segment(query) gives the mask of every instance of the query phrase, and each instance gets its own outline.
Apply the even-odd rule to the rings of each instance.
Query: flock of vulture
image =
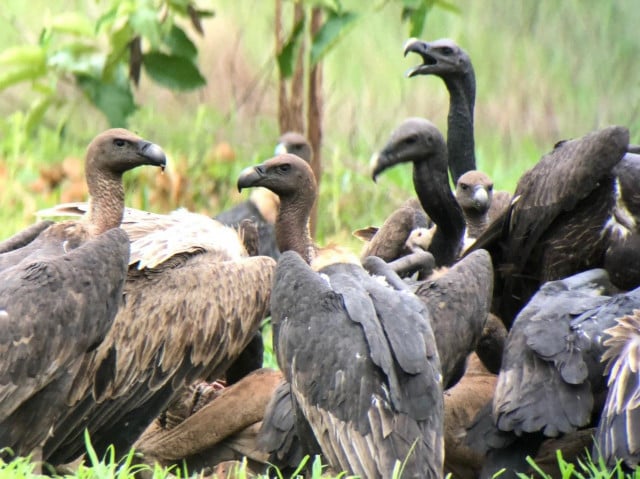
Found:
[[[457,478],[489,477],[504,468],[504,478],[528,471],[527,456],[552,469],[557,448],[570,460],[592,454],[632,470],[640,460],[640,289],[640,156],[634,154],[626,128],[614,126],[558,143],[520,178],[515,193],[494,192],[490,178],[475,169],[474,130],[475,75],[469,56],[450,39],[427,43],[413,38],[404,47],[423,59],[407,76],[436,75],[443,80],[451,96],[446,139],[430,121],[413,117],[402,122],[373,160],[373,179],[399,164],[411,162],[416,196],[394,211],[380,228],[364,228],[355,233],[367,241],[360,256],[336,246],[323,248],[313,243],[307,225],[318,191],[310,164],[312,148],[301,134],[287,133],[280,138],[275,157],[241,172],[236,186],[253,189],[250,199],[213,219],[180,209],[165,216],[126,208],[122,174],[143,165],[164,167],[167,159],[160,147],[120,128],[99,134],[87,148],[85,168],[90,202],[55,206],[42,214],[81,217],[60,222],[42,221],[0,243],[0,446],[3,456],[34,454],[48,465],[60,467],[79,459],[85,451],[85,430],[100,457],[112,445],[120,456],[134,446],[144,461],[171,464],[186,461],[192,471],[203,468],[223,474],[229,462],[247,456],[251,470],[264,473],[269,463],[293,472],[306,455],[321,455],[331,469],[368,478],[441,478],[450,471]],[[262,369],[262,321],[270,315],[279,371]],[[449,171],[457,187],[449,187]]]

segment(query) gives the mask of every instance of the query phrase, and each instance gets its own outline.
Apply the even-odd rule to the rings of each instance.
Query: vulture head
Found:
[[[486,174],[477,170],[470,170],[459,178],[456,187],[456,199],[464,211],[473,211],[478,214],[485,214],[491,205],[493,190],[493,182]]]
[[[410,52],[418,54],[422,59],[422,64],[410,68],[407,72],[407,76],[411,77],[419,75],[436,75],[444,78],[445,77],[455,75],[466,75],[473,69],[472,64],[470,59],[466,52],[453,41],[449,39],[442,39],[431,42],[426,42],[415,38],[411,38],[405,43],[404,50],[405,57]]]
[[[310,144],[306,137],[300,133],[292,131],[283,134],[278,140],[275,150],[275,155],[288,153],[296,155],[304,160],[308,163],[311,163],[312,155],[312,149]]]
[[[124,129],[117,128],[108,130],[95,137],[88,147],[86,155],[86,173],[88,182],[93,179],[92,175],[97,173],[121,176],[124,172],[143,165],[159,166],[164,169],[166,165],[166,155],[158,145],[147,141]]]
[[[374,182],[380,173],[396,164],[408,162],[419,163],[426,162],[432,171],[447,171],[447,151],[445,141],[441,133],[433,123],[423,118],[409,118],[402,123],[393,133],[384,148],[372,158],[373,176]]]
[[[317,184],[312,170],[309,164],[297,155],[287,153],[278,155],[257,166],[247,168],[242,171],[237,181],[237,185],[239,192],[244,188],[261,186],[268,189],[278,195],[281,201],[290,200],[295,200],[313,203],[317,192]]]

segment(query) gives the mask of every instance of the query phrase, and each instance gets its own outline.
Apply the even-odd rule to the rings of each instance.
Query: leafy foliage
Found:
[[[39,97],[30,108],[27,125],[30,130],[36,129],[49,106],[66,106],[65,99],[59,97],[63,84],[71,82],[81,90],[87,99],[106,116],[111,126],[125,126],[128,118],[137,109],[131,87],[138,84],[141,67],[159,84],[174,90],[191,90],[202,86],[207,82],[197,67],[197,48],[187,34],[175,21],[185,16],[198,32],[202,32],[201,19],[212,15],[212,12],[196,9],[190,0],[112,0],[105,12],[93,22],[78,12],[68,12],[53,17],[42,30],[37,44],[9,48],[0,55],[0,91],[21,83],[29,83]]]

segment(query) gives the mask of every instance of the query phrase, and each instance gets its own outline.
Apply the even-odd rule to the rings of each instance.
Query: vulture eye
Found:
[[[126,143],[125,140],[119,139],[115,139],[114,142],[115,145],[119,147],[121,147],[125,146]]]
[[[278,171],[284,173],[288,172],[291,168],[291,165],[286,163],[278,166]]]
[[[493,187],[493,185],[488,185],[487,189],[489,192],[492,191]]]
[[[461,183],[460,185],[463,191],[464,190],[468,190],[469,186],[468,184]]]
[[[412,135],[404,139],[404,143],[408,145],[411,145],[417,143],[418,139],[416,135]]]
[[[454,52],[454,50],[450,47],[441,47],[441,53],[448,56],[453,54]]]

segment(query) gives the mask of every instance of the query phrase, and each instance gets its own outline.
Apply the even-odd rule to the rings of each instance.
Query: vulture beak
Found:
[[[138,143],[139,151],[139,155],[147,160],[149,165],[155,166],[159,166],[164,172],[167,162],[166,155],[159,145],[143,140]]]
[[[371,159],[370,162],[372,173],[372,178],[375,183],[377,179],[377,176],[385,170],[399,162],[396,156],[384,150],[381,151],[374,154]]]
[[[237,187],[239,192],[241,192],[243,188],[246,188],[258,186],[260,182],[266,175],[265,167],[262,165],[257,165],[259,166],[245,168],[240,174],[237,181]]]
[[[274,156],[275,156],[288,153],[288,150],[285,143],[278,143],[274,151]]]
[[[437,64],[437,60],[431,53],[429,43],[415,38],[411,38],[404,44],[404,56],[406,57],[410,51],[417,54],[422,58],[423,64],[412,67],[406,72],[406,76],[410,78],[417,75],[426,73],[429,66]]]
[[[472,198],[477,209],[482,210],[487,209],[489,202],[489,196],[487,190],[482,186],[477,186],[473,194]]]

